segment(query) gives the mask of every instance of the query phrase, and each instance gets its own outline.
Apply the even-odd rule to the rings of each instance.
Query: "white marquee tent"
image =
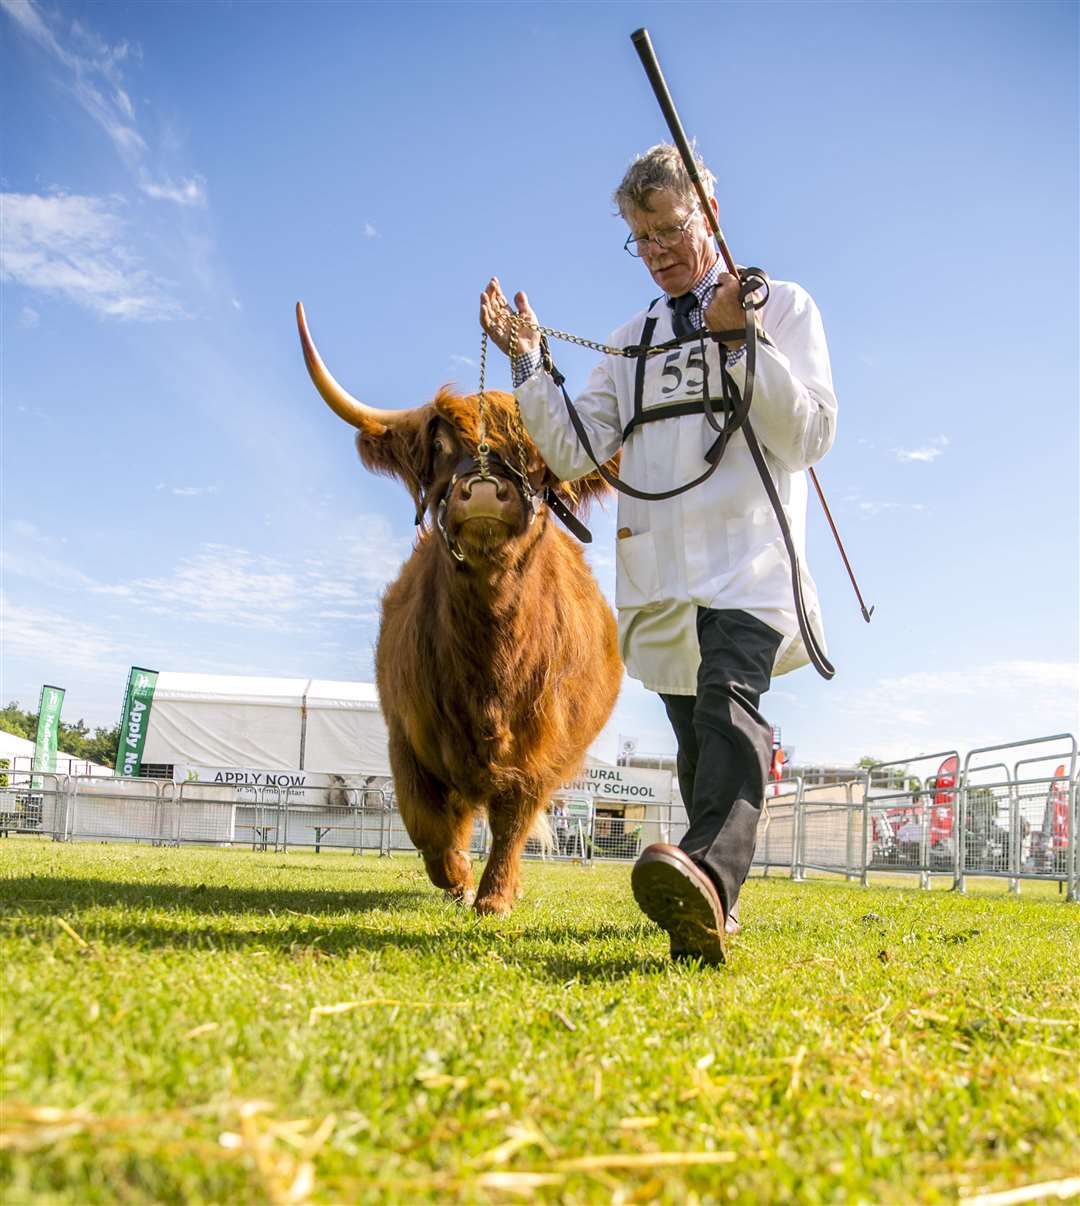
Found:
[[[298,678],[266,678],[185,673],[164,671],[159,673],[154,691],[143,758],[143,764],[185,764],[210,767],[232,767],[375,775],[389,775],[388,737],[374,684]]]
[[[30,771],[33,766],[35,743],[31,740],[0,730],[0,759],[7,760],[12,770],[21,771]],[[112,769],[86,760],[77,758],[58,750],[56,758],[56,773],[61,774],[100,775],[113,775]]]

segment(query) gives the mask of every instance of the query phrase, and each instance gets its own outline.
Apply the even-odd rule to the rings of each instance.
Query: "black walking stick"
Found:
[[[646,29],[642,28],[632,32],[631,37],[665,119],[673,140],[699,198],[702,210],[713,231],[719,251],[729,273],[738,278],[740,274],[729,250],[697,169],[696,163]],[[809,473],[858,600],[864,620],[869,623],[874,609],[866,606],[843,544],[814,469],[810,466]]]

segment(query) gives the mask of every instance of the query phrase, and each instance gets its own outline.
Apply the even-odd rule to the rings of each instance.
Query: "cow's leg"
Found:
[[[407,832],[421,854],[430,880],[453,900],[468,904],[474,899],[474,882],[469,852],[473,823],[472,813],[452,805],[445,787],[423,769],[407,749],[391,740],[390,750],[398,807]]]
[[[522,852],[529,834],[536,811],[535,804],[518,800],[494,801],[489,809],[489,818],[492,834],[492,848],[480,883],[475,902],[476,912],[509,915],[516,899],[520,897],[520,864]]]

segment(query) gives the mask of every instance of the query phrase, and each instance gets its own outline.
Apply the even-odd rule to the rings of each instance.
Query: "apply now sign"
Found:
[[[574,792],[593,796],[596,800],[617,801],[621,803],[670,804],[672,799],[672,771],[621,766],[617,767],[585,767],[581,774],[560,790],[565,793]]]

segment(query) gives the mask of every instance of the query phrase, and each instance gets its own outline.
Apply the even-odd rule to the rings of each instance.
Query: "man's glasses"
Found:
[[[624,244],[624,248],[632,257],[639,258],[648,253],[648,244],[660,250],[669,250],[675,247],[683,238],[697,214],[697,206],[680,225],[661,228],[648,235],[636,236],[630,234]]]

